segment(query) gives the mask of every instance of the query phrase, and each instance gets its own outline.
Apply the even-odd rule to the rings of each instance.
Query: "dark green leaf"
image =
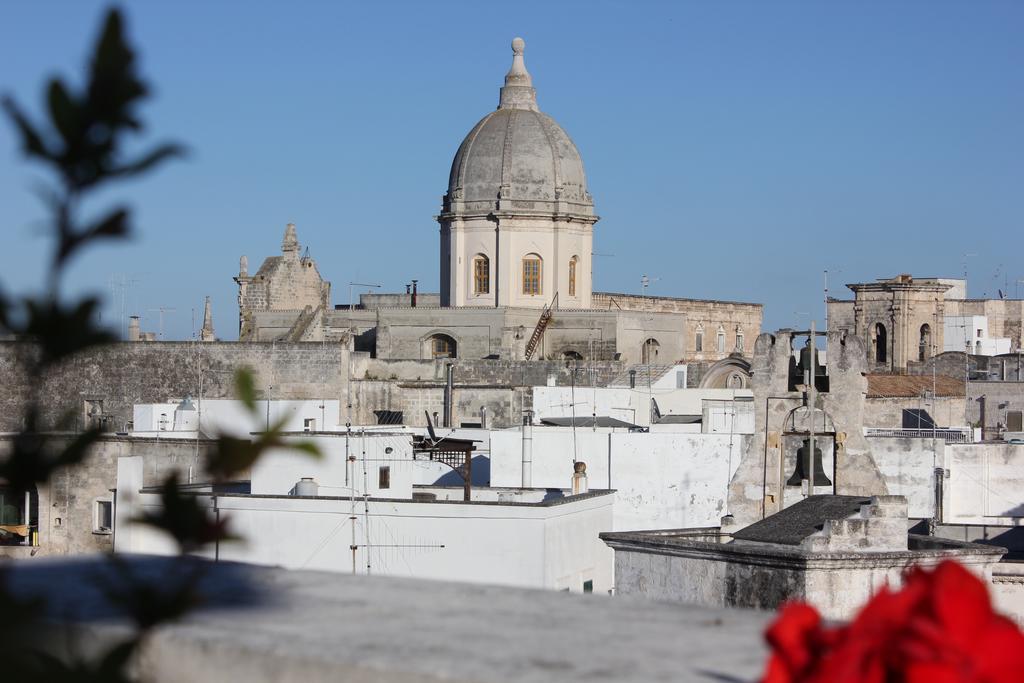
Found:
[[[13,99],[5,96],[2,100],[3,106],[21,134],[23,152],[30,157],[38,157],[48,161],[54,159],[44,143],[41,136],[35,129],[17,106]]]
[[[185,147],[174,144],[163,144],[137,160],[119,167],[110,171],[112,176],[130,176],[145,172],[163,161],[176,157],[181,157],[185,155]]]
[[[240,368],[235,375],[235,387],[238,398],[251,413],[256,410],[256,395],[255,382],[253,374],[248,368]]]
[[[67,308],[56,302],[25,299],[25,305],[28,317],[24,333],[33,338],[40,345],[42,352],[41,362],[45,365],[52,364],[80,351],[95,346],[114,342],[115,338],[109,333],[95,326],[99,301],[94,298],[86,298]]]
[[[241,439],[224,435],[217,438],[217,447],[207,456],[206,470],[216,481],[227,481],[246,471],[254,464],[261,454],[261,446],[246,439]]]
[[[184,494],[179,487],[176,472],[166,480],[161,487],[161,507],[157,510],[146,513],[136,521],[162,530],[170,535],[177,543],[182,554],[189,553],[215,541],[230,540],[234,538],[227,532],[227,518],[216,519],[208,509],[200,505],[196,496]]]
[[[77,106],[68,94],[62,82],[56,78],[51,80],[48,90],[48,102],[51,120],[63,139],[67,148],[75,148],[80,141],[81,131],[79,124]]]

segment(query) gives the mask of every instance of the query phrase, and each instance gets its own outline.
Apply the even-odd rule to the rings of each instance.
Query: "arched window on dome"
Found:
[[[489,273],[490,269],[489,260],[485,255],[479,254],[473,258],[473,290],[475,295],[484,295],[489,294],[490,286],[490,281]]]
[[[576,287],[577,267],[578,257],[574,256],[569,260],[568,269],[568,284],[569,296],[574,297],[577,295]]]
[[[522,265],[522,293],[525,295],[538,295],[542,294],[541,282],[542,272],[542,260],[540,256],[536,254],[528,254],[523,258]]]

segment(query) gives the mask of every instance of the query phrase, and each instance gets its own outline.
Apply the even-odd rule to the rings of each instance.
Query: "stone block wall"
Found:
[[[123,431],[132,419],[133,404],[162,402],[186,397],[234,398],[234,373],[243,366],[255,372],[256,386],[261,398],[284,399],[341,398],[347,393],[349,351],[341,346],[316,343],[264,343],[120,342],[79,354],[65,362],[43,382],[40,393],[43,398],[43,429],[57,428],[61,416],[72,415],[72,422],[65,429],[81,430],[84,426],[87,407],[99,406],[114,431]],[[0,342],[0,383],[5,389],[0,395],[0,431],[15,431],[21,428],[21,417],[29,389],[25,372],[29,355],[35,352],[32,344],[21,342]]]
[[[117,459],[123,456],[143,456],[145,485],[157,485],[177,471],[180,482],[187,483],[190,470],[195,481],[202,480],[202,463],[212,442],[180,439],[138,439],[111,435],[102,438],[80,464],[58,470],[50,481],[37,487],[38,505],[38,547],[0,546],[0,557],[41,557],[57,555],[73,555],[113,551],[113,533],[94,531],[94,510],[97,500],[113,500],[112,490],[117,484]],[[11,436],[1,436],[0,441],[0,454],[8,452],[11,445]],[[55,445],[60,447],[73,437],[58,438]]]

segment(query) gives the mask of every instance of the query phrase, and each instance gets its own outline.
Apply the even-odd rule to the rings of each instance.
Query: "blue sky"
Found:
[[[651,294],[764,302],[766,330],[823,320],[823,270],[830,270],[833,292],[842,284],[909,272],[919,276],[956,276],[968,267],[970,296],[995,295],[996,287],[1024,292],[1024,162],[1024,3],[1018,2],[592,2],[182,2],[129,4],[129,30],[156,95],[143,110],[150,127],[140,143],[173,137],[191,147],[189,159],[104,194],[94,208],[125,199],[135,208],[139,234],[127,245],[92,250],[73,265],[66,290],[108,293],[111,277],[134,281],[128,303],[152,331],[158,327],[157,307],[176,308],[164,318],[167,338],[189,338],[206,294],[213,298],[217,333],[230,340],[237,334],[236,274],[239,254],[248,254],[252,269],[278,251],[284,227],[291,220],[333,287],[334,303],[348,303],[348,281],[377,282],[396,292],[414,277],[438,291],[438,209],[454,151],[476,121],[495,107],[514,35],[523,36],[540,106],[567,130],[583,156],[600,220],[595,235],[595,289],[638,292],[642,274],[652,277]],[[104,2],[0,3],[0,88],[38,113],[44,77],[57,72],[81,84],[84,60],[97,29]],[[19,157],[9,124],[0,123],[0,214],[6,235],[0,253],[0,285],[18,293],[39,286],[46,242],[38,230],[42,209],[31,190],[42,174]]]

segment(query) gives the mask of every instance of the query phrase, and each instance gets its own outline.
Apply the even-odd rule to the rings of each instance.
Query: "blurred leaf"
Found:
[[[99,302],[96,298],[86,298],[65,308],[59,303],[52,301],[24,300],[28,318],[24,333],[35,340],[42,349],[42,364],[52,364],[73,354],[94,346],[111,343],[117,339],[112,334],[95,326],[93,321],[97,318]]]
[[[27,118],[18,107],[13,99],[5,96],[2,100],[2,104],[21,135],[23,152],[30,157],[38,157],[48,161],[52,158],[43,141],[41,136],[30,123]]]
[[[256,408],[256,395],[255,382],[253,374],[248,368],[240,368],[235,375],[235,387],[238,398],[250,412],[254,412]]]
[[[230,540],[234,538],[227,531],[227,518],[217,520],[206,507],[201,506],[197,497],[183,494],[179,488],[177,473],[173,473],[162,485],[160,495],[162,505],[158,510],[145,513],[135,521],[163,530],[170,535],[177,543],[182,554],[192,552],[212,542]]]
[[[149,575],[137,576],[131,564],[114,555],[110,560],[115,572],[114,577],[104,576],[98,580],[104,593],[112,603],[125,611],[141,630],[148,630],[159,624],[176,620],[203,602],[199,589],[199,581],[208,566],[199,561],[194,561],[177,568],[172,575],[156,577]]]
[[[301,442],[290,443],[286,445],[287,448],[298,451],[304,454],[317,459],[322,458],[322,454],[319,448],[314,442],[305,441]]]
[[[71,148],[76,146],[81,133],[78,118],[78,107],[68,94],[62,82],[54,77],[50,83],[48,90],[48,102],[50,117],[65,143],[66,147]]]
[[[128,209],[120,208],[113,211],[109,215],[78,233],[62,234],[57,253],[57,262],[61,265],[76,250],[93,240],[101,238],[119,238],[127,236],[129,232]]]
[[[113,176],[130,176],[145,172],[163,161],[171,158],[184,156],[186,151],[184,147],[176,144],[162,144],[136,161],[123,165],[115,169],[111,169],[110,174]]]
[[[102,433],[98,428],[90,429],[76,435],[66,446],[62,446],[66,438],[39,432],[38,411],[33,408],[26,413],[26,424],[23,430],[14,435],[10,452],[0,463],[0,477],[6,480],[8,485],[19,490],[27,490],[39,483],[46,482],[57,469],[82,462],[88,455],[92,446],[100,437]]]
[[[248,469],[254,464],[261,454],[262,450],[258,444],[247,439],[242,439],[222,434],[217,440],[217,446],[208,456],[206,462],[206,471],[217,481],[225,481],[230,480],[236,475]]]

